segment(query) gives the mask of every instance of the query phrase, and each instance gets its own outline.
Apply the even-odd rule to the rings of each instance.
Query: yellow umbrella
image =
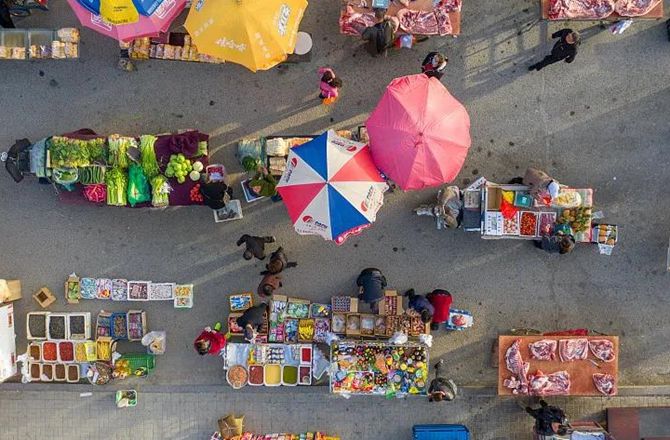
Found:
[[[199,52],[228,61],[243,65],[253,71],[268,69],[285,60],[287,55],[294,51],[299,24],[307,5],[307,0],[194,0],[185,24],[186,28]]]
[[[139,21],[139,14],[132,0],[104,0],[100,2],[100,15],[103,20],[110,24],[117,25],[131,24]]]

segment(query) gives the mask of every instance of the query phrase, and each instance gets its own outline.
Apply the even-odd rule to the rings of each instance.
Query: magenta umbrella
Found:
[[[77,17],[83,25],[96,31],[102,34],[120,41],[128,41],[137,38],[155,36],[162,32],[166,32],[174,19],[182,12],[188,0],[163,0],[153,12],[149,15],[144,15],[140,14],[137,22],[128,24],[118,25],[114,25],[105,21],[101,16],[82,6],[78,0],[67,0]]]
[[[377,106],[366,122],[373,161],[382,172],[404,190],[411,190],[437,186],[454,180],[463,165],[471,144],[469,115],[463,105],[451,95],[438,79],[429,77],[424,74],[417,74],[394,79],[388,86]]]

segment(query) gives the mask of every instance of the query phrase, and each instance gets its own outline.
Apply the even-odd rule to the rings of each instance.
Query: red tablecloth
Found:
[[[196,131],[189,131],[184,133],[174,134],[158,135],[154,147],[161,172],[164,173],[171,154],[176,154],[180,152],[180,147],[190,145],[194,142],[208,141],[209,135]],[[169,193],[169,206],[201,205],[203,202],[194,202],[190,200],[190,191],[198,183],[187,179],[183,184],[179,184],[175,178],[169,178],[169,183],[173,190]],[[102,137],[90,129],[81,129],[73,132],[60,135],[70,138],[83,140],[87,140]],[[61,191],[60,198],[63,202],[76,203],[75,199],[83,198],[82,189],[82,185],[78,185],[74,192]],[[201,162],[205,168],[208,164],[208,156],[201,156],[199,157],[188,157],[193,161],[197,160]],[[150,203],[135,204],[135,208],[144,207],[151,207]]]

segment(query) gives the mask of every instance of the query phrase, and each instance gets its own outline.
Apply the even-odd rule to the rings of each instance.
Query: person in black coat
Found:
[[[563,60],[567,63],[573,62],[576,56],[578,47],[580,43],[580,37],[578,33],[569,28],[565,28],[552,34],[552,38],[559,38],[559,41],[555,43],[550,54],[548,55],[541,61],[529,66],[528,70],[535,70],[539,71],[546,66]]]
[[[236,321],[238,326],[244,329],[244,339],[250,342],[255,338],[260,327],[264,324],[266,317],[265,317],[268,307],[266,303],[261,303],[246,310]]]
[[[438,52],[430,52],[424,59],[421,66],[422,71],[426,76],[430,77],[434,77],[440,80],[444,74],[448,63],[448,58]]]
[[[358,297],[361,301],[369,304],[372,311],[372,313],[378,313],[379,307],[379,301],[384,297],[384,290],[387,286],[387,282],[385,277],[379,269],[373,268],[365,268],[360,274],[357,279],[356,283],[359,288],[359,293]]]
[[[414,289],[410,289],[404,293],[404,296],[408,297],[409,301],[409,308],[415,311],[420,314],[422,322],[425,324],[431,322],[434,312],[434,307],[427,298],[423,295],[416,294]]]
[[[232,188],[223,181],[216,181],[208,180],[200,185],[200,192],[203,198],[204,204],[214,210],[218,210],[224,208],[231,199],[232,197]]]
[[[528,406],[525,409],[528,414],[535,419],[535,424],[534,428],[536,433],[540,435],[551,435],[556,434],[563,435],[566,433],[567,419],[564,411],[556,406],[548,405],[546,401],[540,399],[540,408],[534,409]]]
[[[5,28],[15,28],[9,9],[8,5],[7,0],[0,0],[0,27]]]
[[[260,260],[264,260],[266,258],[265,251],[265,245],[276,241],[275,236],[269,236],[261,237],[244,234],[240,238],[236,243],[238,247],[245,243],[246,247],[242,257],[246,260],[250,260],[254,257]]]

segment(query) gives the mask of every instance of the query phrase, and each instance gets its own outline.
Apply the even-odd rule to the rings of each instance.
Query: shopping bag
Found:
[[[139,20],[139,14],[132,0],[102,0],[100,6],[100,15],[103,20],[114,25],[119,25],[135,23]]]

